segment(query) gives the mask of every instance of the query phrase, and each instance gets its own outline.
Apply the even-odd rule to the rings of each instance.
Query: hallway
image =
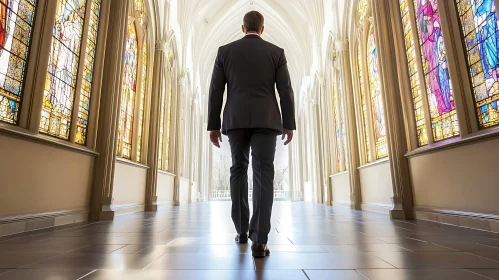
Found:
[[[176,208],[166,207],[155,213],[138,213],[116,217],[114,221],[72,225],[61,228],[53,228],[0,239],[0,279],[180,279],[184,280],[193,279],[287,279],[335,279],[348,280],[373,279],[377,280],[392,279],[499,279],[499,234],[465,229],[422,221],[393,221],[383,214],[355,211],[339,207],[328,207],[319,204],[305,203],[276,202],[274,207],[273,228],[269,242],[272,253],[269,258],[252,260],[249,246],[233,244],[234,233],[229,213],[230,202],[210,202],[184,205]]]

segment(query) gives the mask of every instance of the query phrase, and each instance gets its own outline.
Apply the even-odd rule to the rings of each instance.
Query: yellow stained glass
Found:
[[[369,77],[368,75],[369,80],[372,116],[373,118],[374,134],[376,153],[376,159],[380,159],[388,156],[387,138],[386,133],[384,110],[383,101],[381,93],[381,88],[380,75],[378,65],[378,52],[376,44],[376,37],[374,31],[374,27],[371,27],[368,39],[367,48],[368,67]]]
[[[142,68],[141,91],[140,95],[139,116],[137,142],[137,161],[141,162],[142,150],[143,134],[144,126],[143,128],[144,122],[144,116],[145,114],[144,109],[145,97],[147,90],[147,75],[148,59],[147,46],[147,42],[144,42],[142,48]]]
[[[133,21],[128,24],[126,42],[124,65],[125,65],[124,70],[123,86],[121,100],[120,116],[118,129],[119,153],[123,157],[131,160],[134,113],[137,78],[137,56],[138,52],[137,47],[137,37],[136,28]]]
[[[83,29],[86,6],[86,1],[74,0],[57,0],[56,14],[52,37],[51,48],[43,98],[40,127],[40,132],[46,134],[63,139],[68,140],[71,124],[79,61],[79,57],[81,49],[81,40]]]
[[[419,81],[417,62],[416,63],[417,58],[414,38],[411,26],[409,10],[409,0],[400,0],[400,7],[403,26],[406,51],[412,95],[416,124],[418,144],[421,146],[428,144],[428,138],[425,119],[421,89]]]
[[[368,0],[359,0],[358,5],[359,22],[363,22],[366,16],[367,16],[368,8]]]
[[[363,62],[362,49],[359,43],[358,48],[357,59],[359,75],[359,87],[361,99],[362,111],[363,121],[364,127],[365,147],[364,147],[366,154],[367,158],[367,162],[372,162],[372,157],[371,153],[369,135],[369,131],[368,127],[369,127],[367,111],[366,92],[364,84],[364,77]]]
[[[159,160],[158,164],[159,168],[160,169],[164,170],[166,168],[163,163],[164,139],[164,135],[165,129],[164,131],[165,121],[165,116],[166,112],[165,111],[166,105],[166,101],[167,93],[164,93],[161,100],[160,122],[160,126],[159,137],[160,137],[159,142],[160,140],[159,147]]]
[[[87,129],[90,106],[92,82],[96,49],[101,4],[101,0],[93,0],[91,6],[86,50],[85,63],[81,87],[79,108],[75,142],[84,145],[86,141]]]
[[[341,105],[341,97],[339,91],[339,83],[335,79],[332,86],[333,92],[333,105],[333,118],[334,128],[336,140],[336,172],[342,172],[347,170],[346,165],[346,143],[344,117],[344,112]]]

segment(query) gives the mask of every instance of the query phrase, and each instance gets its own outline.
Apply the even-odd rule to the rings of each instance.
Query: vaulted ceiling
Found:
[[[325,21],[324,2],[329,2],[334,0],[188,0],[173,0],[175,7],[178,11],[176,20],[182,35],[182,44],[188,47],[186,51],[189,55],[192,69],[198,84],[205,94],[209,83],[215,57],[219,46],[226,44],[243,36],[241,29],[242,21],[244,14],[252,10],[257,10],[265,16],[265,31],[263,38],[285,49],[291,75],[296,93],[300,90],[302,78],[310,74],[310,69],[320,58],[318,57],[322,42]]]

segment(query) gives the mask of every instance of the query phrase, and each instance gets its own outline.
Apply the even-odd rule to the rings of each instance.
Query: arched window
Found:
[[[362,127],[364,128],[361,146],[365,153],[364,159],[366,163],[388,157],[387,137],[385,125],[384,106],[381,91],[381,86],[379,69],[378,64],[379,59],[377,49],[375,32],[372,23],[372,18],[369,18],[371,12],[367,0],[359,0],[357,10],[359,20],[358,29],[357,65],[359,76],[358,86],[360,104],[356,107],[362,112]]]
[[[141,88],[140,99],[139,118],[139,122],[137,142],[137,161],[141,161],[143,136],[144,125],[145,107],[145,98],[147,90],[147,69],[148,65],[147,40],[144,41],[142,48],[142,67]]]
[[[143,151],[144,139],[144,130],[145,110],[148,87],[148,78],[147,73],[148,62],[147,31],[144,27],[144,19],[145,15],[144,6],[142,1],[137,0],[132,3],[133,8],[128,22],[127,29],[124,58],[123,80],[120,105],[120,112],[118,128],[118,138],[117,153],[118,157],[124,158],[138,162],[144,161]]]
[[[369,134],[369,122],[367,110],[366,94],[365,90],[364,81],[363,58],[363,54],[360,42],[359,42],[357,50],[357,56],[359,79],[359,86],[361,102],[362,118],[363,116],[364,139],[365,143],[363,145],[365,149],[367,163],[372,161],[370,145]]]
[[[24,82],[31,40],[33,23],[34,23],[36,1],[32,0],[0,0],[0,121],[12,124],[18,124],[21,100],[24,88]]]
[[[119,143],[118,148],[118,153],[124,158],[131,159],[132,151],[133,126],[134,116],[135,97],[137,88],[137,83],[138,47],[136,27],[133,21],[128,24],[125,49],[124,68],[123,85],[121,98],[120,115],[118,130],[118,139]]]
[[[377,160],[388,156],[387,140],[386,133],[384,111],[383,101],[381,93],[381,87],[379,70],[378,65],[378,55],[376,43],[376,38],[373,25],[371,26],[367,43],[367,54],[369,85],[371,96],[370,96],[374,133],[375,153]]]
[[[158,165],[160,170],[170,170],[169,161],[170,148],[171,128],[171,118],[173,106],[172,106],[174,90],[176,86],[176,83],[175,79],[176,75],[175,73],[176,69],[175,64],[176,56],[174,50],[173,39],[169,44],[167,53],[168,69],[168,79],[166,87],[166,93],[162,97],[161,103],[160,122],[160,133],[159,160]]]
[[[455,0],[461,23],[462,31],[462,38],[467,52],[468,64],[474,93],[475,105],[477,111],[479,124],[480,128],[484,128],[494,126],[499,124],[499,111],[498,107],[499,93],[499,24],[495,0],[470,0],[466,1],[460,0]]]
[[[408,0],[400,0],[402,18],[404,29],[404,38],[407,57],[411,90],[415,116],[417,133],[418,145],[421,146],[428,144],[428,135],[427,131],[423,101],[419,79],[419,70],[417,64],[417,55],[414,37],[412,30],[410,27],[410,17],[408,4]]]
[[[97,0],[78,1],[74,0],[57,0],[56,14],[52,37],[51,48],[43,98],[40,126],[40,132],[49,135],[66,140],[70,140],[71,126],[76,125],[73,129],[74,142],[84,145],[86,143],[87,127],[88,126],[93,73],[98,32],[101,1]],[[82,34],[86,24],[88,24],[88,34]],[[85,50],[84,61],[81,56],[83,47]]]
[[[399,0],[401,10],[403,26],[405,31],[406,47],[409,65],[409,72],[412,78],[411,86],[413,89],[413,100],[417,124],[419,145],[424,145],[427,141],[422,130],[431,125],[432,137],[432,141],[439,141],[459,135],[459,128],[454,100],[454,96],[448,69],[447,57],[443,38],[441,21],[437,1],[414,0],[414,2],[410,2],[406,0]],[[424,80],[425,87],[420,90],[426,91],[426,104],[422,106],[424,110],[428,110],[427,114],[431,120],[423,126],[422,122],[428,122],[423,116],[425,111],[421,112],[420,93],[416,84],[423,82],[422,79]],[[419,69],[421,70],[423,76],[418,76]],[[416,44],[419,49],[410,48]],[[413,38],[418,37],[417,45]],[[417,51],[420,51],[420,56],[416,55]],[[412,32],[414,34],[407,35]],[[417,79],[417,77],[425,77]]]
[[[335,133],[336,142],[336,172],[342,172],[347,170],[347,160],[346,137],[346,130],[344,104],[343,94],[340,91],[341,85],[340,72],[333,63],[332,92],[332,101],[333,125]],[[334,60],[337,61],[337,57],[335,56]]]
[[[69,139],[70,128],[72,117],[74,100],[76,88],[82,34],[86,9],[86,1],[66,0],[58,0],[57,4],[56,17],[52,37],[52,47],[49,56],[49,63],[43,100],[40,130],[43,133],[67,140]]]
[[[85,62],[83,72],[83,77],[81,89],[77,128],[76,133],[76,143],[81,144],[85,144],[86,140],[88,122],[89,118],[89,113],[91,94],[92,81],[97,41],[97,36],[101,3],[101,0],[93,0],[91,7],[89,23],[89,29],[87,41]]]

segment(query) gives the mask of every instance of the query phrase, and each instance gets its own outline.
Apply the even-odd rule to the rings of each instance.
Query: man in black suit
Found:
[[[244,38],[219,48],[213,72],[209,95],[208,122],[208,129],[211,142],[218,148],[222,139],[222,133],[228,136],[232,155],[232,162],[230,182],[232,205],[232,217],[237,233],[236,243],[248,243],[248,238],[252,240],[253,257],[264,257],[270,254],[267,243],[271,226],[270,222],[273,200],[274,162],[276,144],[276,137],[281,134],[286,146],[293,139],[293,132],[296,128],[295,122],[294,95],[283,49],[265,41],[260,37],[264,30],[264,18],[259,12],[253,11],[245,15],[242,31],[246,34]],[[250,147],[252,152],[253,182],[253,214],[250,223],[250,212],[248,200],[248,168]],[[220,119],[223,103],[223,96],[227,84],[227,98],[223,116],[223,126]],[[282,113],[282,119],[275,92],[276,87],[279,94]]]

